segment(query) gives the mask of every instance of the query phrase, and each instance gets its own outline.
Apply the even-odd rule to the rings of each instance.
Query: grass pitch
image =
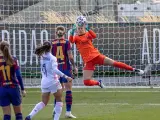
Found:
[[[159,89],[98,89],[94,89],[90,88],[92,89],[73,89],[73,102],[72,113],[78,118],[75,120],[159,120],[160,116],[160,93]],[[37,103],[41,100],[41,96],[40,89],[27,89],[27,95],[23,100],[23,113],[24,117],[29,114],[32,109],[36,103]],[[48,106],[38,113],[33,119],[34,120],[52,120],[53,100],[54,102],[53,97],[52,95],[49,103]],[[60,120],[65,120],[64,116],[65,112],[65,105],[64,103],[63,112]],[[14,120],[14,115],[12,110],[12,120]],[[2,116],[2,115],[2,111],[0,109],[0,116]],[[2,117],[0,117],[1,120],[2,120]]]

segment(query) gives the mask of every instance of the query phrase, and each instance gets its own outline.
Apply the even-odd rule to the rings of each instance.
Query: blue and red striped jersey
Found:
[[[70,49],[71,51],[71,46],[69,41],[64,39],[60,39],[62,40],[53,40],[52,43],[52,53],[55,57],[56,56],[58,64],[58,69],[62,71],[67,70],[71,70],[71,65],[68,57],[68,53],[67,53]]]
[[[14,62],[15,63],[11,66],[6,64],[6,63],[3,56],[0,56],[0,85],[1,87],[4,86],[14,87],[18,85],[19,83],[16,78],[16,70],[19,69],[18,63],[16,58],[14,57],[13,56]]]

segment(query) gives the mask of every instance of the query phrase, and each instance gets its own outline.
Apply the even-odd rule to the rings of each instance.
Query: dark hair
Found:
[[[47,52],[50,52],[51,48],[51,43],[49,41],[45,41],[43,44],[43,45],[38,46],[35,50],[35,54],[39,56],[43,56],[41,55]]]
[[[63,37],[65,33],[65,28],[62,26],[58,26],[56,29],[56,33],[59,38]]]
[[[1,41],[0,44],[0,49],[2,52],[5,60],[8,65],[13,65],[14,63],[14,61],[10,53],[9,44],[9,43],[5,41]]]

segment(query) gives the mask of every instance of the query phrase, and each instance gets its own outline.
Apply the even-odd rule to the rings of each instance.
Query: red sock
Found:
[[[121,68],[127,70],[133,71],[133,68],[130,66],[124,63],[120,62],[114,61],[113,66],[116,67]]]
[[[84,85],[86,86],[90,86],[99,85],[99,82],[95,80],[87,79],[88,80],[84,80]]]

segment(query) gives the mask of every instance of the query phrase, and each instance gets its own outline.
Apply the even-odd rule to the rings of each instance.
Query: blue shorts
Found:
[[[72,77],[72,71],[70,70],[63,70],[65,71],[60,71],[69,77]],[[59,81],[61,82],[59,83],[67,83],[68,82],[67,79],[63,78],[65,77],[60,77]]]
[[[5,106],[9,106],[11,104],[15,106],[19,106],[21,103],[21,99],[20,88],[17,86],[16,88],[4,87],[0,87],[0,106],[5,107]]]

